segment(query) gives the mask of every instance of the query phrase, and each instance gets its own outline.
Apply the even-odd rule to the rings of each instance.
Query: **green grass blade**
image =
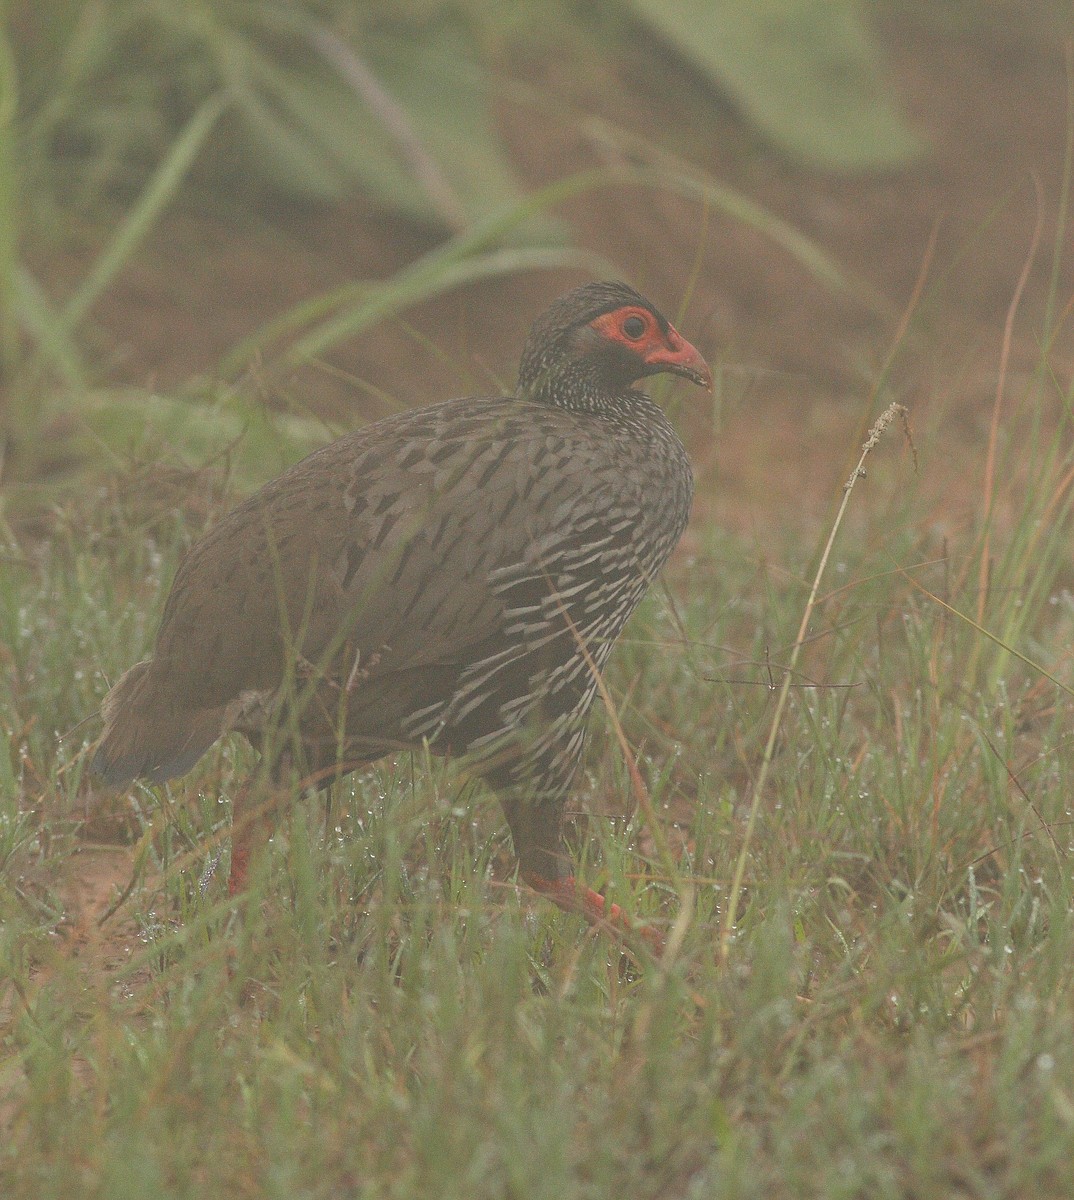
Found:
[[[341,287],[296,307],[262,327],[228,354],[219,367],[225,378],[242,372],[251,358],[285,336],[294,335],[311,322],[323,318],[323,322],[298,340],[285,355],[291,367],[324,353],[333,346],[418,302],[476,279],[531,269],[551,269],[587,262],[602,274],[618,274],[621,269],[603,259],[574,250],[539,249],[486,254],[487,250],[522,225],[559,202],[602,187],[629,185],[669,191],[723,210],[761,232],[796,258],[818,281],[832,290],[861,296],[862,287],[848,276],[815,243],[773,214],[732,189],[689,173],[644,167],[593,169],[552,183],[429,252],[381,286],[365,281]],[[468,268],[459,266],[473,256],[480,256],[479,264]]]
[[[175,196],[179,187],[226,105],[226,98],[216,94],[205,101],[190,120],[149,182],[138,201],[120,225],[114,236],[67,303],[63,312],[63,319],[69,329],[75,327],[128,261],[146,236],[163,209]]]
[[[0,26],[0,365],[9,370],[18,354],[15,290],[18,259],[18,179],[16,135],[16,120],[18,84],[15,60],[2,26]]]
[[[472,256],[460,261],[440,263],[435,272],[403,273],[396,281],[381,288],[368,301],[356,308],[339,314],[297,341],[286,354],[287,365],[295,366],[313,359],[347,338],[355,335],[421,301],[479,280],[534,270],[553,270],[568,267],[596,267],[600,273],[607,273],[608,265],[605,260],[578,250],[547,248],[498,250]]]
[[[628,173],[629,180],[657,190],[670,191],[687,199],[706,203],[759,233],[787,252],[821,284],[831,291],[859,297],[875,306],[883,303],[874,291],[861,281],[849,278],[840,266],[820,246],[797,229],[743,193],[701,173],[655,168],[632,168]]]
[[[16,265],[15,278],[15,298],[17,315],[20,323],[36,342],[39,355],[49,362],[68,386],[80,390],[85,386],[86,376],[80,352],[66,323],[55,309],[34,276],[24,267]]]
[[[483,265],[461,274],[454,268],[465,260],[483,253],[521,225],[551,206],[609,180],[609,171],[596,169],[559,180],[486,219],[415,261],[387,282],[379,285],[365,281],[337,289],[303,304],[262,327],[230,352],[220,365],[221,374],[229,378],[242,371],[253,356],[284,335],[295,334],[311,320],[357,298],[359,307],[327,319],[293,346],[286,357],[290,364],[309,360],[335,344],[416,303],[472,279],[508,274],[513,271],[587,265],[605,272],[612,268],[605,259],[571,248],[542,248],[507,250],[485,258]]]
[[[980,624],[967,614],[946,601],[927,588],[906,571],[898,568],[910,584],[935,604],[971,628],[976,632],[1009,655],[1017,659],[1035,673],[1041,676],[1067,695],[1074,697],[1074,688],[1065,683],[1041,664],[1019,650],[1011,643]]]
[[[610,171],[609,182],[667,190],[715,208],[743,222],[788,252],[824,286],[852,295],[878,311],[886,311],[890,305],[864,280],[850,275],[815,242],[774,213],[689,160],[671,152],[653,140],[611,120],[578,109],[525,82],[515,79],[498,83],[501,94],[517,105],[543,112],[594,145],[605,156],[633,164]]]

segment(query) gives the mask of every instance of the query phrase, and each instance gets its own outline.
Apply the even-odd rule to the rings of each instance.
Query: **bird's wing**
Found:
[[[163,617],[156,651],[177,701],[193,708],[227,703],[244,691],[278,687],[289,659],[298,654],[316,664],[343,650],[376,675],[468,662],[475,647],[503,634],[508,609],[539,600],[565,551],[586,557],[586,513],[591,515],[597,540],[605,493],[621,495],[621,482],[602,475],[599,439],[580,439],[576,423],[555,411],[506,400],[453,402],[377,424],[318,451],[238,507],[193,548],[177,574]]]

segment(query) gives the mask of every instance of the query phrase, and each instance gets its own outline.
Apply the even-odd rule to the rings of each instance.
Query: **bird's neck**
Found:
[[[605,374],[596,370],[586,362],[573,361],[545,366],[536,363],[530,372],[521,372],[517,392],[520,398],[570,411],[611,415],[631,408],[639,403],[648,404],[648,398],[624,384],[618,386],[610,383]]]

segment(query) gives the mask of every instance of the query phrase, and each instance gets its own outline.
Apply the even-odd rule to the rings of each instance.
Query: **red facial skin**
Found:
[[[712,389],[712,373],[702,355],[670,325],[664,330],[651,311],[639,306],[625,306],[602,315],[591,322],[591,327],[602,336],[625,346],[655,371],[668,371],[685,377],[708,390]]]

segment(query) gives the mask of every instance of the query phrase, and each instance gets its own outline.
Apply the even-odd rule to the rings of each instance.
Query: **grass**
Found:
[[[991,466],[979,465],[978,505],[963,526],[942,525],[893,436],[875,450],[855,491],[804,640],[797,632],[827,533],[794,516],[772,541],[734,537],[695,521],[694,543],[630,627],[606,682],[674,860],[669,872],[611,726],[598,720],[576,803],[574,849],[585,880],[674,935],[665,961],[640,966],[515,885],[505,830],[493,799],[416,755],[385,763],[323,803],[296,803],[237,910],[223,895],[230,801],[252,760],[228,743],[172,788],[107,799],[84,776],[83,748],[99,729],[91,719],[109,683],[150,645],[166,586],[185,547],[243,485],[321,428],[254,427],[243,396],[223,388],[190,419],[190,399],[96,390],[81,331],[165,208],[176,201],[226,110],[214,89],[183,125],[158,131],[141,173],[126,180],[124,214],[67,297],[49,296],[32,270],[37,225],[66,226],[39,174],[64,97],[94,115],[68,77],[44,70],[51,98],[27,136],[17,109],[33,79],[0,69],[0,351],[4,369],[3,425],[19,480],[33,478],[40,431],[58,408],[78,415],[95,446],[62,446],[57,458],[114,457],[16,534],[0,509],[0,1194],[6,1198],[191,1196],[592,1198],[1068,1196],[1074,1146],[1074,944],[1072,755],[1071,405],[1074,389],[1048,362],[1052,331],[1071,316],[1058,296],[1035,376],[998,394]],[[587,260],[578,252],[515,244],[508,235],[565,196],[622,180],[689,197],[758,228],[835,289],[841,278],[811,242],[698,169],[609,122],[563,110],[563,122],[624,165],[566,178],[483,220],[396,276],[315,297],[261,330],[224,365],[239,377],[256,351],[283,370],[460,281]],[[915,431],[924,471],[946,473],[961,452],[938,417]],[[221,455],[197,476],[156,458],[161,442]],[[862,414],[862,436],[889,395]],[[862,438],[847,430],[848,470]]]
[[[568,242],[569,230],[551,211],[574,195],[632,185],[679,196],[728,215],[781,246],[833,291],[858,288],[811,239],[744,195],[649,141],[515,83],[512,70],[483,60],[522,16],[504,18],[497,6],[468,3],[441,22],[376,4],[356,18],[352,5],[151,4],[143,0],[103,0],[54,6],[46,12],[21,2],[0,11],[0,433],[6,477],[56,481],[87,461],[83,446],[55,426],[88,425],[104,450],[120,454],[126,445],[114,432],[132,420],[126,399],[98,386],[100,370],[87,349],[93,317],[169,208],[184,206],[228,214],[234,226],[249,220],[258,199],[336,200],[355,193],[443,232],[444,241],[391,277],[359,280],[308,298],[251,333],[216,366],[219,378],[241,378],[252,369],[273,380],[415,304],[476,281],[567,267],[608,275],[629,273]],[[507,77],[496,89],[585,139],[604,166],[558,177],[527,193],[516,183],[493,123],[487,95],[498,72]],[[861,111],[887,108],[865,45],[842,51],[862,77]],[[88,265],[63,296],[52,294],[44,264],[73,251]],[[566,8],[541,16],[542,37],[565,40],[573,26]],[[243,420],[224,404],[202,415],[209,422]],[[604,30],[602,55],[619,45],[614,21]],[[879,153],[886,161],[898,130],[888,130]],[[811,64],[817,52],[804,44],[797,50]],[[818,113],[821,129],[833,115]]]
[[[894,436],[876,449],[854,496],[796,664],[752,835],[746,834],[753,789],[826,529],[764,545],[695,527],[696,547],[630,626],[607,683],[681,877],[669,878],[634,807],[631,778],[609,725],[599,721],[579,794],[575,844],[583,876],[645,919],[670,927],[680,915],[679,883],[694,906],[667,961],[640,967],[513,884],[506,836],[494,800],[417,755],[385,763],[324,804],[295,804],[237,913],[212,867],[226,841],[228,803],[250,760],[237,744],[210,755],[191,777],[159,793],[139,788],[100,813],[80,755],[96,726],[81,727],[111,680],[149,644],[166,582],[183,548],[226,499],[191,479],[165,490],[152,464],[57,510],[44,537],[9,538],[0,575],[0,731],[0,1037],[0,1190],[5,1196],[572,1197],[1065,1196],[1074,1146],[1074,919],[1070,667],[1074,614],[1068,558],[1071,384],[1044,370],[1007,404],[992,473],[987,540],[984,512],[945,542]],[[948,451],[933,425],[917,436],[925,471]],[[991,557],[988,594],[977,592],[984,547]],[[208,496],[196,511],[174,506],[181,494]],[[978,618],[1016,654],[954,614]],[[719,941],[734,906],[725,964]],[[741,896],[732,884],[744,846]]]
[[[4,418],[15,432],[41,425],[56,396],[115,457],[16,533],[0,518],[0,1191],[4,1197],[285,1196],[593,1198],[1067,1196],[1074,1145],[1074,950],[1072,738],[1071,384],[1049,359],[1053,336],[1071,309],[1055,296],[1036,374],[999,388],[988,462],[970,463],[935,407],[914,431],[926,478],[978,471],[977,505],[962,525],[938,514],[894,436],[878,446],[856,488],[803,637],[798,633],[828,533],[790,513],[783,532],[753,541],[694,522],[692,545],[631,625],[606,680],[622,735],[633,749],[663,837],[635,810],[636,784],[610,722],[596,721],[572,832],[581,876],[671,934],[672,954],[642,966],[514,884],[508,842],[494,799],[418,755],[387,762],[322,802],[295,803],[239,906],[223,894],[230,802],[252,759],[227,743],[172,787],[103,798],[84,774],[83,750],[99,729],[91,719],[109,683],[150,645],[167,584],[184,549],[259,469],[273,469],[319,426],[254,425],[240,390],[221,389],[190,418],[187,397],[116,396],[91,387],[78,331],[179,187],[219,114],[213,100],[160,155],[81,285],[62,301],[46,297],[22,258],[28,235],[0,202],[0,352],[11,369]],[[562,180],[463,233],[395,277],[316,297],[263,329],[225,365],[240,376],[256,350],[284,369],[459,281],[565,262],[564,251],[501,246],[499,237],[563,196],[612,182],[611,168]],[[759,228],[835,287],[831,264],[793,229],[622,130],[590,119],[587,136],[630,158],[632,181],[690,197]],[[156,457],[162,443],[218,455],[197,475]],[[0,158],[19,167],[9,93],[0,96]],[[846,439],[847,470],[888,394],[882,390]]]

